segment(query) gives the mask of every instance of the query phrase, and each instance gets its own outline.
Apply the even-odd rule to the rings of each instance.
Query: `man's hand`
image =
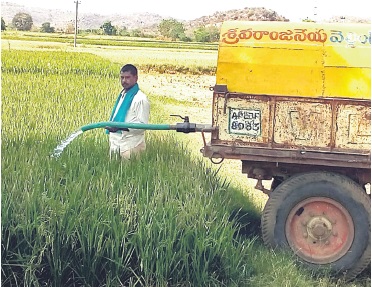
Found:
[[[112,127],[106,126],[105,129],[106,129],[110,132],[116,132],[120,130],[125,131],[129,131],[129,129],[127,128],[122,128]]]
[[[110,132],[116,132],[120,129],[119,128],[106,126],[105,129],[106,129]]]

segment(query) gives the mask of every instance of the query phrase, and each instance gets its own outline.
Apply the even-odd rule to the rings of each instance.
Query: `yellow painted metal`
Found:
[[[309,97],[324,97],[370,99],[371,95],[371,26],[367,24],[332,23],[312,23],[231,21],[223,23],[221,30],[216,77],[216,84],[227,85],[228,91],[237,93]]]

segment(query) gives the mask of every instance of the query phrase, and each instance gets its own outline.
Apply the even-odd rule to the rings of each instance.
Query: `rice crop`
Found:
[[[56,144],[77,128],[87,123],[105,120],[111,108],[112,97],[117,93],[117,66],[94,55],[55,52],[51,53],[16,51],[3,51],[2,56],[2,242],[2,277],[4,284],[19,286],[114,286],[127,285],[158,286],[182,284],[192,286],[208,284],[215,285],[242,280],[253,270],[245,264],[244,252],[255,240],[236,245],[239,240],[234,237],[237,224],[224,207],[229,200],[226,194],[227,186],[219,183],[219,178],[214,172],[207,173],[203,162],[193,162],[184,148],[171,134],[149,135],[148,148],[145,154],[139,159],[126,163],[114,159],[109,161],[106,136],[102,130],[85,134],[70,144],[58,159],[49,157]]]
[[[105,121],[110,113],[114,99],[118,91],[118,70],[122,66],[93,54],[81,53],[2,50],[2,121],[1,170],[2,176],[1,221],[1,277],[3,286],[266,286],[367,286],[340,284],[325,276],[318,279],[298,266],[291,256],[266,249],[259,238],[259,211],[240,193],[232,188],[217,170],[207,165],[205,161],[191,157],[187,145],[171,132],[147,132],[147,150],[142,156],[129,162],[109,158],[107,138],[103,130],[92,130],[79,136],[63,152],[59,158],[51,158],[51,153],[58,144],[81,126],[92,122]],[[167,113],[162,109],[163,103],[156,103],[156,97],[151,97],[151,123],[162,123]]]

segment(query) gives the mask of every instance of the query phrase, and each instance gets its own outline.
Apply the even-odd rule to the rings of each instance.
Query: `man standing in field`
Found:
[[[150,111],[150,105],[147,97],[139,88],[137,83],[138,77],[138,72],[136,67],[130,64],[126,64],[121,68],[120,75],[121,84],[123,88],[118,97],[113,108],[112,113],[109,120],[115,122],[139,123],[146,124],[148,123]],[[145,138],[145,130],[139,129],[121,129],[110,127],[106,127],[106,133],[109,133],[110,158],[113,153],[119,153],[123,159],[130,159],[131,155],[144,151],[146,147]]]

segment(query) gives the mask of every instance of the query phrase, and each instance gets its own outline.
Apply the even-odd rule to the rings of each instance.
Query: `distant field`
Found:
[[[75,52],[86,52],[95,54],[106,58],[117,63],[132,63],[136,65],[143,71],[171,72],[197,74],[205,74],[214,75],[217,61],[217,51],[211,50],[166,48],[158,47],[146,47],[141,45],[130,47],[132,46],[104,45],[79,44],[75,48],[71,42],[65,42],[53,41],[57,38],[50,38],[50,41],[46,42],[39,38],[34,38],[33,41],[26,41],[16,37],[2,37],[1,41],[2,49],[7,50],[18,49],[39,51],[52,50]],[[112,45],[117,42],[112,41]]]
[[[166,48],[187,49],[210,50],[217,50],[219,46],[215,43],[183,42],[177,41],[167,41],[148,38],[127,37],[121,36],[116,36],[78,35],[77,38],[77,43],[90,45],[113,46],[147,47],[156,48]],[[69,43],[74,43],[74,35],[67,34],[28,32],[6,32],[2,32],[2,39],[30,41],[56,42]]]

